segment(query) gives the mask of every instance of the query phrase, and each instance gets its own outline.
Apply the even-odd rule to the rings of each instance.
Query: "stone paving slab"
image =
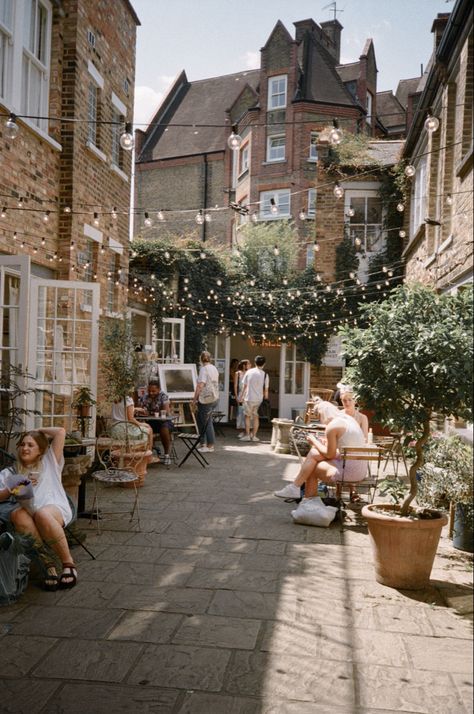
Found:
[[[0,679],[0,710],[2,714],[39,714],[43,711],[45,706],[59,688],[58,682],[44,680],[44,681],[23,677],[17,679],[13,678],[10,679],[6,678],[6,673],[2,672],[2,676]]]
[[[30,714],[135,712],[157,714],[389,714],[393,712],[472,714],[472,610],[467,601],[472,592],[472,557],[456,552],[443,534],[429,589],[420,592],[396,591],[374,581],[370,541],[359,511],[354,507],[342,533],[338,525],[320,529],[294,525],[290,513],[294,506],[272,496],[274,490],[293,477],[298,468],[296,457],[272,454],[267,444],[241,446],[232,435],[220,441],[207,469],[188,462],[183,469],[152,467],[140,492],[142,507],[141,532],[125,518],[103,518],[99,535],[96,522],[78,521],[96,561],[78,547],[72,552],[79,567],[79,585],[70,591],[44,592],[31,584],[17,605],[0,609],[0,675],[18,706],[4,710]],[[128,507],[131,493],[115,488],[104,492],[104,506]]]

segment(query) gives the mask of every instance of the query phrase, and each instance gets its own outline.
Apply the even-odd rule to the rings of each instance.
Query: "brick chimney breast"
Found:
[[[337,19],[333,19],[325,22],[321,22],[321,27],[326,36],[329,38],[331,42],[327,48],[330,53],[335,59],[338,65],[340,62],[341,34],[343,27]]]

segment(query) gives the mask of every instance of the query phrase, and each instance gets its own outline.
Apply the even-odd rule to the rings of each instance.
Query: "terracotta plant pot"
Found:
[[[151,450],[147,450],[145,451],[135,451],[124,454],[118,451],[112,451],[111,456],[112,462],[115,468],[120,468],[134,473],[139,477],[139,481],[135,484],[132,482],[120,484],[121,488],[134,488],[134,485],[138,487],[143,487],[147,470],[147,467],[151,460],[153,455]]]
[[[392,588],[411,590],[423,589],[428,585],[433,564],[442,529],[448,520],[446,515],[440,513],[438,518],[424,520],[392,515],[399,507],[392,505],[365,505],[362,510],[362,515],[367,521],[374,556],[375,574],[377,582]],[[383,510],[385,513],[378,513],[374,509]]]

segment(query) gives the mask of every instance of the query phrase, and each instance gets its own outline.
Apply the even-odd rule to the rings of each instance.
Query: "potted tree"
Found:
[[[113,401],[122,401],[126,414],[126,398],[135,388],[139,375],[139,362],[132,333],[131,320],[125,315],[120,319],[109,320],[105,330],[103,342],[104,346],[103,373],[108,396]],[[131,426],[125,421],[120,433],[120,439],[123,439],[123,447],[117,443],[117,447],[112,449],[112,456],[119,468],[126,468],[135,472],[140,480],[138,485],[143,485],[145,477],[147,466],[151,459],[152,453],[143,442],[138,443],[133,438]]]
[[[468,290],[453,294],[438,295],[431,287],[414,285],[398,287],[387,301],[367,305],[361,309],[365,327],[343,330],[345,356],[350,360],[346,377],[355,387],[362,402],[373,411],[377,420],[395,430],[415,434],[415,458],[409,470],[409,492],[401,505],[366,505],[361,513],[367,520],[375,555],[376,579],[383,584],[398,588],[415,589],[424,587],[428,582],[442,527],[448,521],[445,515],[428,509],[419,514],[411,505],[417,494],[417,474],[424,462],[424,447],[430,436],[430,421],[434,414],[472,419],[472,293]]]
[[[89,387],[87,386],[81,386],[75,390],[72,403],[72,407],[76,409],[79,417],[89,417],[91,412],[91,407],[96,404],[96,402]]]

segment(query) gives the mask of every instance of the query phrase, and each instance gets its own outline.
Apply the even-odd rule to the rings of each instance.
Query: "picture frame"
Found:
[[[174,400],[178,399],[183,400],[193,398],[197,383],[197,370],[195,364],[160,364],[158,367],[160,385],[162,391],[168,394],[169,398]]]

